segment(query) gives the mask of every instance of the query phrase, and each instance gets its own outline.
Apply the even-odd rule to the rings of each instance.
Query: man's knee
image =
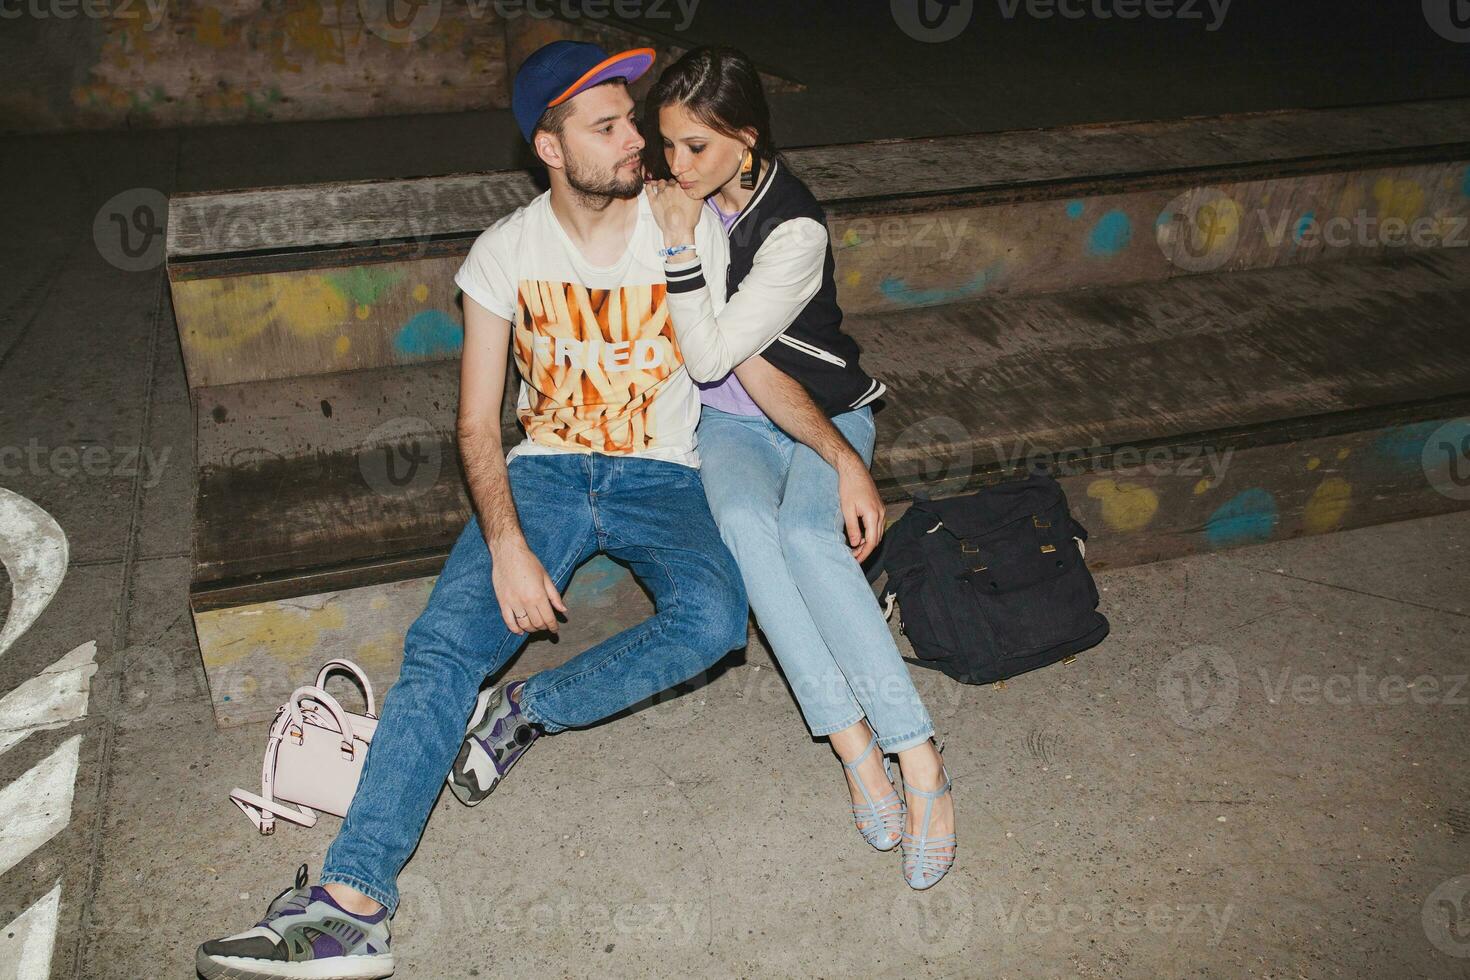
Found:
[[[684,626],[695,634],[697,643],[719,656],[745,645],[747,634],[748,602],[738,566],[732,556],[722,548],[719,554],[711,554],[709,565],[680,582],[680,619]]]

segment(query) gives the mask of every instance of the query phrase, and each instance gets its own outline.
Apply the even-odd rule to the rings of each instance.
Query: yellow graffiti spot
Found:
[[[1351,485],[1341,477],[1329,477],[1316,489],[1308,501],[1304,511],[1304,526],[1308,533],[1317,534],[1336,530],[1341,524],[1351,505]]]
[[[1408,222],[1418,217],[1423,209],[1424,193],[1422,186],[1417,181],[1407,180],[1398,180],[1388,177],[1383,177],[1376,181],[1373,188],[1373,196],[1377,202],[1380,220],[1398,218]]]
[[[334,344],[334,352],[336,356],[341,357],[347,354],[351,346],[350,337],[343,335],[337,338]]]
[[[255,654],[295,658],[301,650],[314,648],[324,631],[345,627],[345,614],[340,604],[328,603],[318,608],[270,603],[263,603],[255,606],[239,607],[199,616],[197,623],[206,668],[228,666]]]
[[[402,651],[404,638],[402,634],[384,633],[359,644],[353,656],[354,660],[372,676],[389,672],[396,666]]]
[[[371,306],[364,304],[357,304],[354,312],[357,319],[364,320],[368,318],[371,314]]]
[[[1321,465],[1321,461],[1319,457],[1313,456],[1307,462],[1306,467],[1309,471],[1316,470]]]
[[[851,247],[860,244],[861,240],[859,236],[855,230],[850,228],[844,234],[842,240],[842,244],[847,247]]]
[[[1110,529],[1122,531],[1137,531],[1147,526],[1158,510],[1158,498],[1155,492],[1142,485],[1105,478],[1094,481],[1088,488],[1088,496],[1101,502],[1103,520]]]
[[[1341,448],[1336,453],[1336,460],[1341,461],[1347,459],[1350,454],[1351,450],[1347,448]]]
[[[1193,492],[1196,495],[1200,495],[1206,492],[1211,487],[1211,481],[1207,478],[1202,478],[1194,485]]]
[[[845,277],[846,284],[850,286],[856,286],[861,282],[862,276],[861,272],[857,270],[854,270],[847,273]]]
[[[429,292],[428,286],[422,283],[415,286],[412,291],[413,298],[418,302],[422,303],[427,299]]]
[[[338,327],[348,315],[347,301],[320,274],[268,275],[192,281],[185,289],[176,290],[177,306],[184,311],[187,341],[205,350],[234,349],[273,328],[298,336],[313,336]]]

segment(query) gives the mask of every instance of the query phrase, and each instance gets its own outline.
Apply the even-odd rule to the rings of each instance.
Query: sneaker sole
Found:
[[[391,976],[396,968],[392,953],[341,957],[293,963],[245,957],[211,956],[201,949],[196,952],[196,970],[207,980],[382,980]]]
[[[474,806],[486,799],[525,752],[518,752],[503,773],[498,770],[494,761],[478,740],[490,730],[489,720],[493,692],[485,691],[479,696],[467,733],[448,775],[447,781],[454,796],[466,806]]]

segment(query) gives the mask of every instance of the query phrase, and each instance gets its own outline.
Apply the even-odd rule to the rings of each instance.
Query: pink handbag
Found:
[[[271,726],[262,769],[261,793],[257,795],[237,787],[228,796],[255,825],[263,836],[274,833],[276,816],[307,827],[315,826],[318,811],[344,817],[352,799],[377,722],[373,689],[369,677],[353,662],[337,658],[322,666],[314,684],[296,689],[280,708]],[[366,695],[366,715],[349,713],[323,687],[327,675],[335,670],[353,674]]]

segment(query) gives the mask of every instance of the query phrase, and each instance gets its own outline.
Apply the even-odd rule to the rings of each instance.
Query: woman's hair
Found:
[[[755,133],[754,153],[758,165],[762,166],[777,156],[766,98],[758,71],[747,55],[735,48],[722,46],[705,46],[691,50],[665,69],[648,94],[645,105],[645,164],[657,177],[670,177],[658,121],[659,109],[671,105],[679,105],[711,129],[733,138],[743,138],[741,130],[751,130]]]

